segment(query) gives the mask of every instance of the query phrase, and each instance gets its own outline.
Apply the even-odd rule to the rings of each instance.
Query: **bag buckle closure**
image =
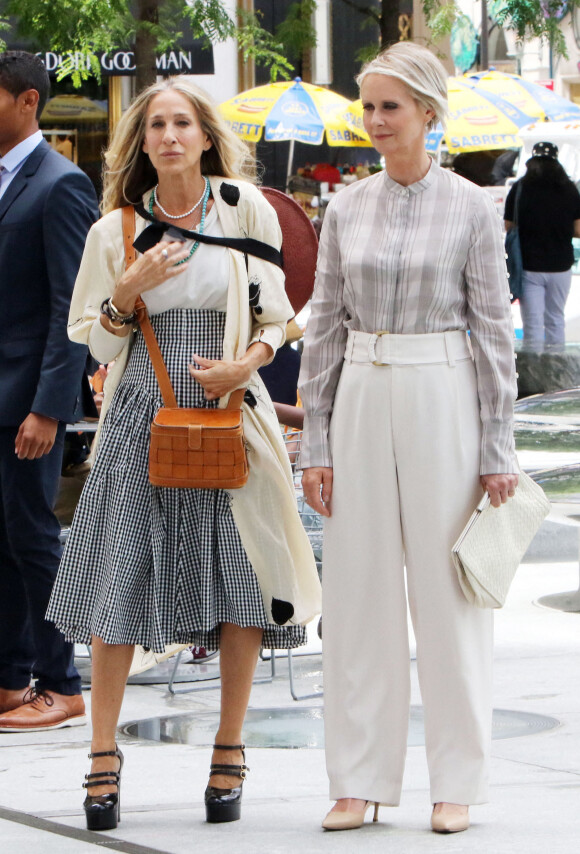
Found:
[[[391,333],[387,330],[381,330],[374,333],[373,334],[369,341],[368,350],[369,361],[376,366],[386,366],[386,362],[378,361],[376,353],[376,346],[378,339],[385,335],[389,335]]]
[[[201,446],[202,435],[202,429],[201,425],[188,425],[188,446],[190,450],[200,450]]]

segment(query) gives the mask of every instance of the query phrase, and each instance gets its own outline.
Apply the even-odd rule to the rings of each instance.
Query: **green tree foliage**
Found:
[[[516,0],[502,0],[494,3],[494,16],[502,28],[513,31],[518,42],[522,43],[526,40],[537,38],[550,45],[555,56],[568,57],[565,37],[561,23],[564,14],[580,4],[580,0]],[[423,0],[423,8],[435,41],[449,33],[456,19],[462,12],[454,0]]]
[[[362,25],[377,25],[379,32],[379,40],[381,45],[386,45],[399,40],[399,0],[364,0],[341,0],[344,4],[360,13],[366,19]]]
[[[293,69],[287,57],[299,57],[303,50],[315,46],[316,36],[311,21],[317,0],[295,0],[286,18],[273,35],[263,28],[257,15],[240,11],[240,24],[233,21],[222,0],[0,0],[0,50],[5,46],[2,39],[11,29],[7,16],[14,16],[18,21],[18,33],[31,39],[41,49],[52,49],[71,58],[64,66],[62,74],[71,74],[76,87],[91,73],[100,75],[96,53],[136,44],[137,62],[141,85],[155,78],[154,54],[175,47],[182,37],[183,22],[187,21],[195,38],[202,38],[210,45],[235,38],[245,59],[269,67],[271,79],[288,78]],[[567,57],[565,39],[559,19],[565,6],[563,0],[502,0],[495,3],[495,16],[502,27],[514,31],[519,42],[535,37],[550,44],[555,55]],[[379,46],[398,40],[399,0],[341,0],[345,5],[361,13],[361,26],[377,25],[379,32]],[[447,35],[461,11],[454,0],[422,0],[423,9],[435,43]],[[89,69],[73,60],[76,52],[85,53],[90,59]],[[580,4],[580,0],[567,0],[568,11]],[[368,59],[378,48],[371,45],[364,58]]]
[[[284,21],[276,28],[275,35],[278,41],[284,45],[290,57],[294,59],[299,59],[305,49],[315,48],[316,44],[316,34],[312,25],[312,16],[317,6],[317,0],[302,0],[292,4]]]
[[[550,44],[555,55],[567,57],[565,37],[561,27],[561,16],[565,9],[569,11],[580,4],[580,0],[508,0],[502,0],[495,3],[495,16],[502,28],[514,31],[518,41],[522,42],[526,39],[537,38]],[[381,44],[386,45],[398,39],[399,0],[341,0],[344,4],[359,11],[365,19],[365,23],[375,23],[379,28]],[[450,33],[456,18],[464,13],[454,0],[422,0],[423,11],[435,43]]]
[[[503,0],[501,10],[497,13],[498,24],[514,31],[519,42],[523,42],[525,38],[536,37],[550,44],[555,55],[568,58],[564,33],[561,26],[562,13],[566,10],[571,11],[579,5],[579,0],[570,0],[566,3],[561,0]]]
[[[230,16],[222,0],[4,0],[0,5],[0,49],[5,47],[1,31],[9,29],[8,16],[14,16],[18,22],[18,33],[30,39],[41,49],[51,49],[70,57],[60,74],[71,74],[76,87],[91,73],[98,76],[99,70],[96,54],[118,48],[136,46],[136,63],[141,76],[139,83],[143,85],[155,78],[154,54],[174,47],[183,36],[183,22],[187,21],[194,37],[203,39],[209,45],[235,38],[246,61],[250,59],[269,68],[272,80],[280,76],[288,79],[293,68],[286,55],[315,43],[315,34],[310,22],[315,0],[301,0],[293,5],[291,12],[295,26],[274,35],[262,28],[258,15],[241,12],[239,26]],[[89,68],[75,61],[75,53],[87,54],[92,60]]]

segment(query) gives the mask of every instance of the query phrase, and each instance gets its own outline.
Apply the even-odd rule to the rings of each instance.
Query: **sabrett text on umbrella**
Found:
[[[258,139],[259,139],[261,131],[261,125],[242,122],[234,122],[228,121],[226,122],[233,132],[239,135],[244,135]]]
[[[479,136],[475,136],[451,137],[449,145],[453,148],[467,148],[487,145],[492,149],[495,145],[500,146],[508,143],[516,148],[519,144],[516,140],[516,136],[512,134],[486,134]]]
[[[359,141],[363,138],[351,131],[347,130],[342,131],[338,130],[330,130],[326,132],[332,141]]]

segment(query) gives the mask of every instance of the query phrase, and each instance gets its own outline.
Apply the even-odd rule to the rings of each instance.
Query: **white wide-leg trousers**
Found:
[[[330,519],[325,521],[323,563],[323,644],[326,750],[331,799],[353,797],[393,805],[399,804],[406,751],[410,696],[410,658],[407,623],[407,595],[417,644],[417,664],[424,714],[431,801],[471,804],[486,802],[491,733],[493,612],[470,605],[462,595],[450,557],[452,546],[481,497],[479,470],[481,427],[474,366],[465,334],[456,332],[428,335],[386,335],[378,337],[352,331],[334,405],[331,427],[334,479]]]

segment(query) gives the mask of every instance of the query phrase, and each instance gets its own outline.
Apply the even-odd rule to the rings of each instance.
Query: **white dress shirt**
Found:
[[[332,466],[328,428],[349,330],[403,334],[437,333],[454,330],[469,330],[475,361],[482,425],[481,474],[518,472],[513,440],[513,402],[517,393],[513,344],[514,337],[501,226],[492,199],[484,190],[433,162],[425,178],[404,188],[383,172],[341,190],[328,205],[322,230],[312,310],[306,332],[299,388],[305,411],[305,427],[301,456],[301,466]]]
[[[40,143],[44,137],[40,130],[31,135],[8,151],[4,156],[0,158],[0,164],[3,168],[1,173],[0,188],[0,197],[1,199],[12,181],[24,164],[25,161]]]

